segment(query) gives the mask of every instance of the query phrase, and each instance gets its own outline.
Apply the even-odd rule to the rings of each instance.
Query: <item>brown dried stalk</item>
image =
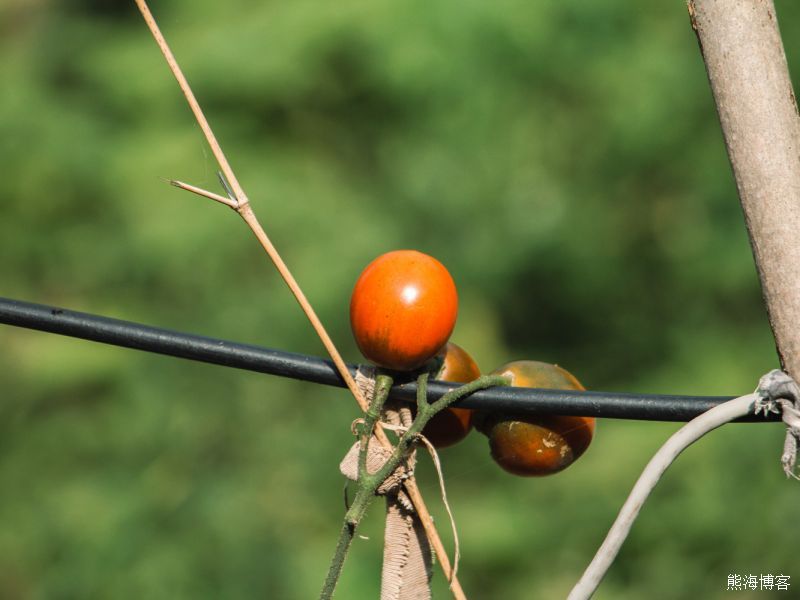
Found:
[[[344,381],[363,411],[367,410],[368,406],[333,342],[287,266],[263,229],[250,206],[249,201],[225,156],[189,85],[147,5],[146,0],[135,0],[142,15],[169,67],[176,79],[224,175],[232,188],[233,198],[227,198],[181,182],[171,182],[177,186],[227,205],[239,214],[260,242],[307,317]],[[415,481],[412,477],[404,483],[446,577],[450,583],[454,597],[458,599],[466,598],[452,567],[443,544]],[[388,448],[393,446],[379,425],[374,432],[381,444]]]

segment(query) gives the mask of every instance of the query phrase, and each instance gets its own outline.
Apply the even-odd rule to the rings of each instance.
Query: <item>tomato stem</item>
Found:
[[[433,412],[432,416],[447,407],[451,404],[474,392],[492,387],[510,385],[510,378],[504,376],[492,375],[485,375],[478,378],[473,381],[448,392],[429,407]]]
[[[430,373],[425,372],[418,377],[417,384],[417,389],[416,400],[418,409],[418,413],[429,406],[427,399],[427,381]]]
[[[386,476],[379,479],[375,474],[369,474],[367,460],[370,440],[373,436],[374,429],[381,416],[383,406],[388,396],[394,380],[386,374],[379,374],[376,379],[375,392],[366,412],[363,423],[359,430],[359,440],[360,444],[358,460],[358,476],[356,493],[353,502],[345,514],[344,522],[338,539],[336,549],[319,598],[326,600],[332,598],[337,583],[356,530],[378,488]]]

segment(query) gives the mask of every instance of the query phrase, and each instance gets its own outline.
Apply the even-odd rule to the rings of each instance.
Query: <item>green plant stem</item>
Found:
[[[366,412],[359,436],[360,442],[360,446],[358,466],[358,480],[360,481],[365,477],[369,476],[367,469],[367,462],[369,442],[372,437],[375,426],[380,419],[383,407],[393,383],[393,379],[389,376],[384,374],[380,374],[376,377],[374,397]]]
[[[427,399],[427,382],[430,374],[426,372],[422,374],[418,377],[417,384],[416,403],[417,401],[418,412],[429,406]]]
[[[358,461],[358,473],[357,488],[354,500],[346,513],[333,558],[320,595],[320,599],[327,600],[332,597],[357,528],[364,515],[382,480],[378,481],[376,477],[368,473],[367,462],[369,443],[376,424],[380,418],[382,409],[393,383],[392,377],[381,373],[376,379],[375,393],[366,413],[359,434],[360,445]]]
[[[417,380],[418,389],[417,398],[417,415],[412,424],[401,436],[397,445],[386,463],[374,473],[370,474],[367,469],[368,446],[374,428],[380,417],[382,408],[393,383],[391,377],[382,374],[377,377],[375,397],[369,407],[359,434],[360,444],[358,477],[356,493],[353,502],[346,513],[334,556],[320,596],[320,600],[328,600],[332,597],[356,530],[377,490],[386,478],[397,469],[401,462],[407,458],[420,432],[434,415],[458,400],[476,391],[499,385],[508,385],[508,379],[501,376],[484,376],[449,392],[432,404],[427,403],[427,387],[428,373],[422,373]]]
[[[322,591],[320,595],[320,599],[331,599],[337,583],[348,551],[354,537],[356,526],[345,519],[341,529],[333,559],[324,583]]]

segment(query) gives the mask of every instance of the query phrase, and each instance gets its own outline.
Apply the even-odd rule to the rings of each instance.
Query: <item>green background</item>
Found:
[[[595,390],[712,394],[746,394],[777,360],[704,67],[682,2],[466,0],[203,2],[153,2],[158,19],[266,229],[287,261],[348,361],[359,361],[347,324],[350,289],[363,266],[384,250],[411,247],[433,254],[449,268],[460,289],[461,308],[453,340],[467,348],[486,371],[519,357],[560,363]],[[352,441],[349,427],[358,410],[344,391],[2,326],[0,330],[0,598],[315,598],[323,580],[344,510],[338,462]],[[132,2],[4,0],[0,7],[0,295],[319,356],[323,349],[274,270],[238,217],[220,206],[169,187],[164,178],[177,178],[216,190],[215,162]],[[726,592],[728,574],[789,574],[800,589],[796,558],[798,486],[781,473],[782,426],[729,425],[687,451],[658,486],[596,597],[600,599],[762,597],[760,592]],[[495,466],[479,433],[442,453],[448,492],[461,537],[460,577],[470,598],[563,598],[591,558],[645,462],[678,424],[600,421],[594,444],[581,460],[556,478],[515,479]],[[378,596],[383,512],[376,503],[345,566],[338,597],[369,598]],[[800,69],[800,5],[782,0],[776,5],[795,81]],[[424,459],[419,481],[451,547],[432,469]],[[449,596],[437,569],[434,596]]]

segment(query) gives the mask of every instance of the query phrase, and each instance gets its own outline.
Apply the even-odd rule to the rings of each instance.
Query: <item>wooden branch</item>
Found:
[[[688,7],[692,25],[697,35],[713,93],[742,206],[770,322],[783,368],[795,377],[800,376],[800,120],[772,0],[689,0]]]

